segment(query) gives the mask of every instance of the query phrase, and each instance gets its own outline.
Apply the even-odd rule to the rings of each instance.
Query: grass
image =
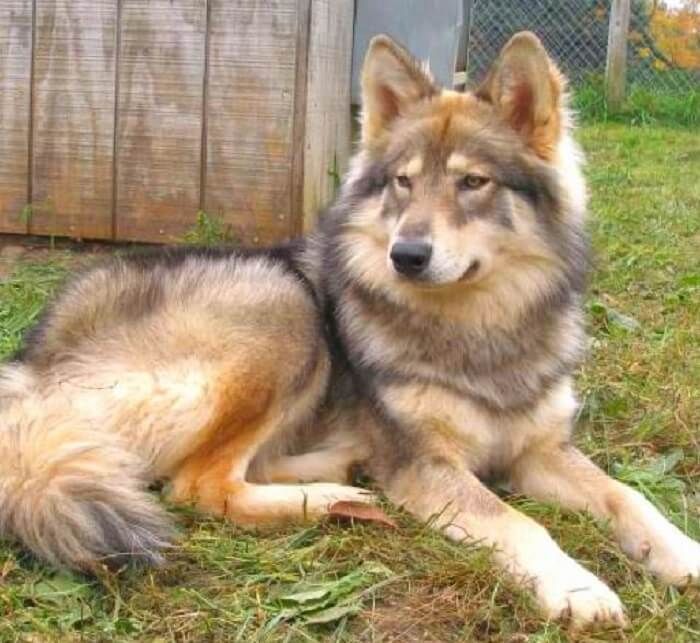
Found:
[[[694,641],[700,639],[700,592],[664,589],[621,554],[606,532],[584,514],[566,514],[550,506],[514,498],[519,508],[546,524],[562,547],[613,586],[628,606],[632,630],[579,635],[540,619],[529,596],[519,591],[489,565],[487,552],[447,541],[405,515],[388,509],[400,527],[391,531],[377,526],[323,524],[256,535],[182,510],[173,511],[182,536],[162,570],[127,571],[93,580],[51,570],[8,544],[0,545],[0,641],[28,640],[329,641],[516,641],[551,642],[574,640]],[[700,185],[697,174],[700,136],[689,129],[610,122],[583,126],[579,136],[588,153],[596,265],[588,305],[592,344],[589,358],[577,377],[583,403],[578,423],[578,442],[602,467],[641,490],[687,531],[699,538],[700,490]],[[18,345],[21,329],[33,320],[45,299],[66,271],[65,258],[50,263],[21,265],[10,280],[0,283],[0,352],[6,356]]]
[[[68,256],[56,254],[49,262],[20,264],[10,277],[0,281],[0,358],[10,355],[19,348],[23,330],[35,321],[43,308],[48,297],[63,280],[67,271]]]
[[[195,224],[184,234],[183,241],[185,244],[198,246],[227,245],[233,244],[235,240],[231,227],[223,222],[219,217],[209,214],[201,210],[197,212]]]
[[[622,122],[637,125],[657,125],[689,127],[700,127],[700,89],[687,80],[683,82],[679,77],[679,87],[688,86],[687,90],[674,92],[661,89],[653,89],[653,83],[640,83],[630,82],[625,99],[617,110],[611,110],[605,96],[604,80],[602,76],[592,75],[585,81],[577,85],[573,94],[572,106],[583,121],[587,123],[606,122]],[[658,78],[658,85],[664,86],[664,78]]]

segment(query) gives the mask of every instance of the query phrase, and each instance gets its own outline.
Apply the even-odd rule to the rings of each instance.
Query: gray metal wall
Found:
[[[444,85],[451,86],[453,77],[464,13],[465,0],[357,0],[354,33],[352,89],[352,99],[355,104],[360,102],[359,76],[365,52],[370,39],[376,34],[385,33],[395,38],[405,46],[418,58],[428,61],[433,75]]]

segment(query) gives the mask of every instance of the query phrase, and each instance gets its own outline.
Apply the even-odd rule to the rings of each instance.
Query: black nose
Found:
[[[390,257],[397,272],[410,277],[418,276],[428,266],[432,252],[432,247],[430,243],[419,241],[397,241],[391,246]]]

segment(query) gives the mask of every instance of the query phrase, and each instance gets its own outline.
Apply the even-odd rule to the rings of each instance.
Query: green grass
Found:
[[[14,352],[20,347],[22,331],[35,321],[43,308],[47,298],[66,275],[67,256],[57,255],[48,262],[20,264],[11,276],[5,279],[0,279],[0,359]]]
[[[352,641],[519,641],[550,642],[571,640],[700,641],[700,594],[697,589],[683,592],[661,587],[620,553],[608,534],[584,514],[567,514],[549,506],[514,498],[519,508],[546,524],[562,547],[613,586],[626,604],[632,621],[631,631],[575,635],[540,619],[529,596],[519,591],[491,567],[485,551],[449,542],[405,515],[388,510],[399,522],[396,531],[370,525],[343,526],[326,524],[256,535],[182,510],[173,514],[182,536],[163,569],[142,572],[130,570],[92,580],[50,570],[8,544],[0,546],[0,640]],[[700,194],[700,136],[688,129],[610,123],[584,126],[579,136],[588,153],[596,265],[588,305],[592,343],[589,358],[577,377],[583,403],[578,425],[578,442],[602,467],[643,491],[680,526],[700,538]],[[20,329],[31,321],[65,270],[63,261],[46,265],[24,265],[0,287],[0,352],[7,354],[18,345]]]
[[[617,110],[612,110],[606,101],[603,77],[594,75],[572,89],[572,106],[583,123],[611,122],[619,122],[637,125],[657,125],[691,127],[700,127],[700,88],[674,91],[653,88],[648,82],[640,84],[632,82],[628,85],[626,98]],[[679,78],[679,86],[692,87],[692,83]],[[664,86],[664,78],[658,78],[658,86]]]

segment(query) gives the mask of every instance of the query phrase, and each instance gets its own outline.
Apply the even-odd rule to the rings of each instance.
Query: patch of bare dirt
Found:
[[[78,266],[98,256],[108,254],[115,251],[119,246],[109,243],[87,242],[77,242],[65,240],[51,242],[48,238],[0,234],[0,281],[10,276],[19,262],[28,263],[39,263],[59,258],[63,261],[67,261],[69,266]]]

